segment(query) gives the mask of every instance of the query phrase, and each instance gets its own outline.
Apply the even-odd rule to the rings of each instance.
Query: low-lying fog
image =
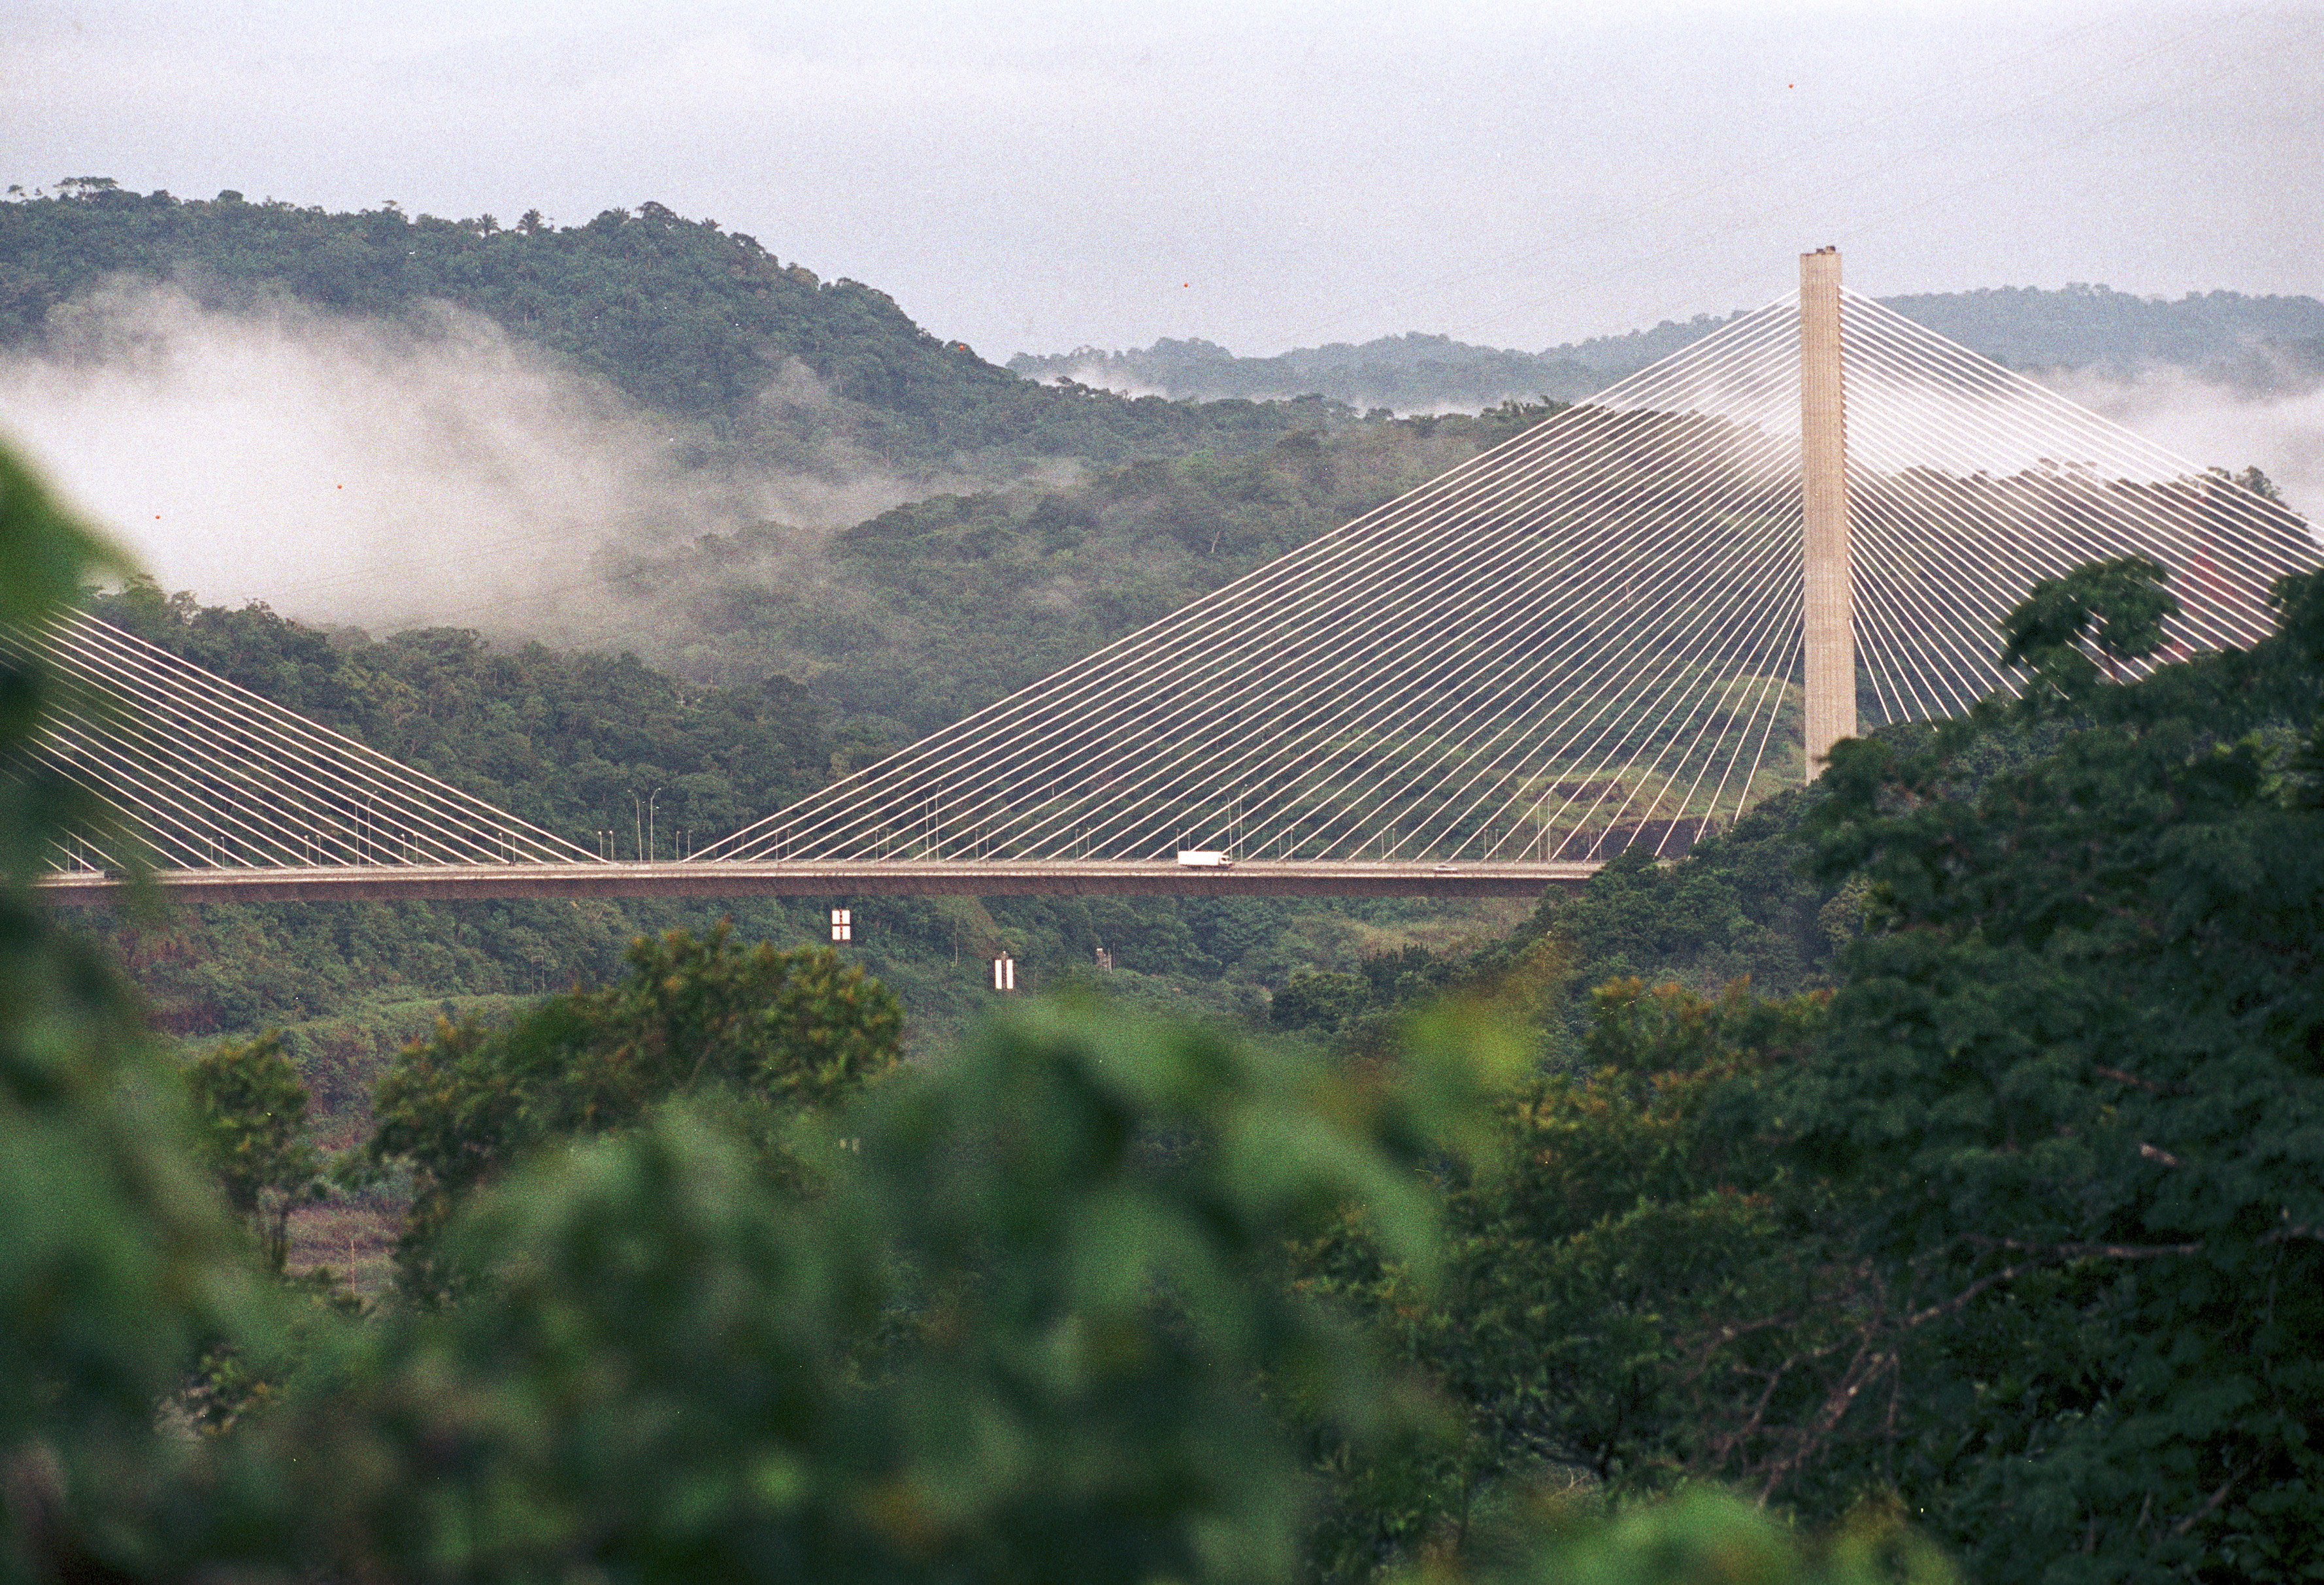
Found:
[[[2287,504],[2316,528],[2324,527],[2324,387],[2292,385],[2262,394],[2205,381],[2180,369],[2153,369],[2130,381],[2088,376],[2050,378],[2052,388],[2144,437],[2202,465],[2224,465],[2236,473],[2256,465],[2280,490]]]
[[[794,524],[807,539],[938,487],[896,478],[834,447],[809,474],[700,464],[685,427],[632,407],[609,388],[478,317],[444,307],[407,323],[321,316],[286,303],[247,313],[206,309],[175,290],[141,286],[109,292],[53,318],[46,351],[0,362],[0,423],[67,500],[123,542],[167,590],[189,589],[208,604],[263,600],[289,615],[385,630],[438,623],[569,640],[617,636],[623,613],[605,598],[597,557],[758,522]],[[805,371],[793,366],[774,394],[793,404],[823,400]]]
[[[447,309],[393,325],[318,315],[289,304],[244,313],[207,309],[175,290],[141,286],[105,293],[60,315],[43,353],[0,361],[0,423],[71,502],[123,541],[163,585],[217,604],[263,600],[287,614],[380,630],[443,623],[571,644],[622,642],[646,614],[607,594],[600,557],[763,521],[795,525],[804,548],[825,531],[964,480],[904,480],[838,447],[805,472],[707,463],[684,427],[632,407],[608,388],[479,318]],[[2324,515],[2324,389],[2247,396],[2172,369],[2127,382],[2077,376],[2056,382],[2066,393],[2200,465],[2259,465],[2311,521]],[[790,369],[770,399],[807,405],[825,400],[803,370]]]

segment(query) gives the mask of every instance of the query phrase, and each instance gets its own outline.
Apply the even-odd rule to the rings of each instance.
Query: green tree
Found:
[[[2151,656],[2164,641],[2163,622],[2179,613],[2179,604],[2166,588],[2167,570],[2148,558],[2135,555],[2081,567],[2061,577],[2040,581],[2007,619],[2003,664],[2029,670],[2043,685],[2070,698],[2089,689],[2094,666],[2085,650],[2096,648],[2109,680],[2118,677],[2125,664]]]
[[[2134,631],[2163,604],[2153,577],[2116,563],[2031,601],[2011,619],[2010,653],[2047,674],[2024,705],[1932,732],[1922,744],[1854,742],[1835,752],[1821,853],[1826,872],[1871,878],[1870,930],[1854,945],[1825,1039],[1775,1099],[1806,1164],[1849,1186],[1899,1313],[1929,1317],[1905,1351],[1906,1412],[1866,1449],[1987,1580],[2310,1579],[2324,1520],[2324,820],[2311,770],[2324,733],[2324,580],[2308,576],[2280,585],[2281,631],[2255,647],[2164,666],[2135,683],[2111,684],[2069,648],[2095,618],[2099,645],[2131,657],[2144,640],[2104,638],[2108,596],[2127,592]],[[1969,766],[1980,729],[2012,718],[2067,727],[2053,751],[1982,779]]]
[[[1298,972],[1271,996],[1269,1019],[1276,1027],[1290,1029],[1308,1028],[1329,1034],[1340,1029],[1372,1005],[1371,987],[1363,976],[1349,972]]]
[[[322,1199],[327,1191],[321,1156],[307,1132],[309,1094],[276,1034],[246,1042],[221,1044],[189,1065],[185,1074],[198,1128],[202,1156],[223,1187],[229,1205],[254,1234],[269,1272],[281,1276],[288,1259],[290,1215],[298,1203]]]
[[[287,1479],[288,1503],[272,1510],[300,1565],[448,1578],[551,1578],[585,1567],[632,1578],[1139,1580],[1291,1579],[1307,1510],[1298,1457],[1274,1405],[1287,1400],[1357,1434],[1407,1416],[1389,1378],[1325,1309],[1269,1279],[1281,1238],[1360,1201],[1388,1255],[1417,1272],[1432,1259],[1430,1196],[1411,1166],[1432,1136],[1415,1101],[1200,1031],[1141,1026],[1092,1011],[1036,1006],[990,1029],[950,1061],[876,1087],[835,1121],[795,1123],[788,1147],[819,1166],[819,1191],[803,1197],[768,1179],[754,1138],[684,1100],[659,1107],[622,1133],[533,1163],[473,1194],[444,1245],[465,1299],[375,1323],[235,1448],[259,1489]]]
[[[2024,705],[1996,702],[1968,721],[1848,746],[1810,823],[1822,889],[1859,917],[1829,1011],[1617,984],[1598,992],[1582,1073],[1551,1082],[1506,1115],[1508,1168],[1452,1184],[1448,1283],[1433,1300],[1348,1239],[1324,1243],[1314,1279],[1358,1295],[1470,1415],[1464,1442],[1421,1448],[1441,1523],[1541,1460],[1579,1464],[1617,1486],[1709,1473],[1829,1520],[1869,1493],[1897,1490],[1991,1580],[2307,1579],[2324,1491],[2310,1432],[2322,1422],[2324,1066],[2317,954],[2324,915],[2324,589],[2311,577],[2282,585],[2282,629],[2265,643],[2116,680],[2153,650],[2171,603],[2158,569],[2127,561],[2085,569],[2037,591],[2009,621],[2008,652],[2037,677]],[[1622,911],[1646,940],[1689,890],[1683,865]],[[1371,1494],[1397,1488],[1375,1461],[1338,1470]]]
[[[31,885],[61,842],[98,817],[85,797],[25,754],[59,706],[58,684],[7,638],[41,624],[77,597],[81,579],[118,568],[114,553],[58,511],[22,465],[0,451],[0,1579],[93,1577],[139,1566],[152,1538],[126,1521],[172,1461],[154,1426],[158,1407],[209,1337],[256,1334],[254,1300],[238,1271],[231,1227],[187,1148],[189,1125],[171,1074],[151,1052],[136,1006],[116,971],[87,945],[60,933]]]
[[[420,1292],[435,1291],[437,1244],[455,1209],[471,1191],[540,1146],[635,1127],[655,1105],[677,1096],[711,1096],[780,1113],[830,1109],[898,1064],[901,1011],[888,990],[827,948],[738,947],[723,925],[704,938],[679,932],[636,942],[629,952],[630,974],[612,986],[549,997],[503,1029],[465,1020],[408,1049],[380,1081],[367,1155],[374,1163],[409,1168],[413,1199],[398,1254],[407,1279]]]
[[[1384,1530],[1333,1539],[1362,1556],[1448,1524],[1457,1532],[1539,1480],[1643,1495],[1690,1478],[1723,1477],[1758,1495],[1794,1494],[1821,1449],[1810,1428],[1845,1378],[1868,1295],[1850,1254],[1850,1221],[1821,1183],[1787,1165],[1779,1138],[1752,1124],[1756,1090],[1819,1037],[1823,997],[1764,1001],[1737,985],[1715,1000],[1631,979],[1600,988],[1575,1071],[1552,1073],[1500,1101],[1490,1153],[1447,1184],[1444,1276],[1430,1289],[1377,1255],[1354,1222],[1303,1250],[1303,1280],[1356,1301],[1458,1408],[1462,1430],[1452,1442],[1407,1444],[1384,1460],[1335,1459],[1336,1474],[1402,1502],[1377,1512]],[[1361,1503],[1334,1517],[1352,1532]]]

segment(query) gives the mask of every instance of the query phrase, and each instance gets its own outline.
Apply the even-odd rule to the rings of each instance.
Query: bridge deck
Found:
[[[315,901],[355,898],[454,900],[468,898],[715,898],[756,895],[852,897],[903,895],[1434,896],[1536,896],[1552,888],[1577,888],[1601,867],[1597,862],[1452,862],[1245,861],[1224,869],[1192,869],[1170,862],[942,861],[885,860],[870,862],[512,863],[188,869],[153,871],[152,880],[168,894],[193,901]],[[116,875],[68,871],[42,879],[41,890],[55,902],[87,904],[106,901],[125,885]]]

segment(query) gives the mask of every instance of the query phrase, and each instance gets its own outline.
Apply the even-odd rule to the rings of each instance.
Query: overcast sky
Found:
[[[303,204],[514,217],[535,206],[563,225],[650,198],[752,235],[782,258],[882,287],[927,327],[993,357],[1198,335],[1249,354],[1416,329],[1524,348],[1766,301],[1793,282],[1799,251],[1839,244],[1853,284],[1877,293],[2090,281],[2140,292],[2324,292],[2324,5],[1536,5],[1189,0],[1167,5],[953,4],[681,6],[618,4],[132,5],[14,0],[0,21],[0,163],[27,189],[84,174],[198,198],[228,188]]]

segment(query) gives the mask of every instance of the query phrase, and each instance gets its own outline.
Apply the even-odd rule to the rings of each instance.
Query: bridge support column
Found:
[[[1820,774],[1832,742],[1856,733],[1856,695],[1841,351],[1840,256],[1829,247],[1802,256],[1801,321],[1805,666],[1805,779],[1811,782]]]

